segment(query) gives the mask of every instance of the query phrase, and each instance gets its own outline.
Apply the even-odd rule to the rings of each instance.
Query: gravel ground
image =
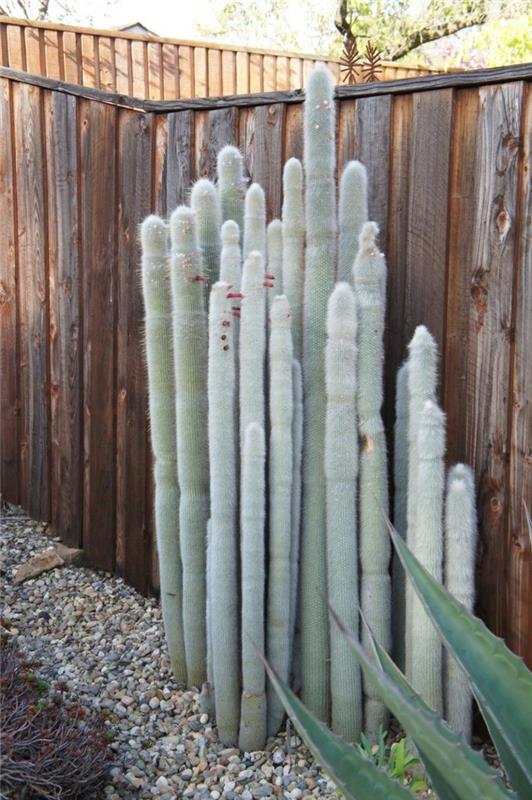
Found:
[[[182,798],[253,800],[257,798],[337,798],[333,784],[324,777],[294,733],[269,740],[266,750],[243,755],[236,749],[227,749],[216,739],[216,727],[198,709],[198,692],[178,689],[172,677],[164,643],[160,609],[156,600],[144,598],[120,579],[86,568],[64,566],[15,586],[11,580],[17,566],[51,544],[45,527],[16,512],[2,515],[1,533],[3,582],[2,615],[10,621],[9,635],[17,637],[19,648],[42,663],[39,672],[46,681],[65,681],[71,699],[102,712],[114,734],[116,760],[103,796],[109,800],[159,797],[163,800]]]

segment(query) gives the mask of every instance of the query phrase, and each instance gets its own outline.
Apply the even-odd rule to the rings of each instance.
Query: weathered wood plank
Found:
[[[192,85],[192,97],[208,97],[208,71],[207,52],[205,47],[193,47],[193,54],[194,81]]]
[[[168,214],[179,205],[187,202],[189,189],[194,176],[193,169],[192,149],[194,117],[192,112],[186,111],[168,115],[168,139],[166,172],[167,180],[166,201]]]
[[[15,69],[25,70],[25,54],[23,50],[23,44],[21,40],[21,29],[15,25],[6,25],[7,56],[9,65]]]
[[[80,239],[78,214],[77,102],[75,98],[51,92],[45,99],[45,116],[47,175],[50,314],[51,478],[51,519],[54,529],[69,546],[79,547],[82,543],[82,459],[81,332],[81,304]]]
[[[263,87],[262,91],[276,91],[276,57],[269,55],[264,55],[262,67],[263,74],[262,83]]]
[[[162,82],[163,86],[162,93],[162,97],[166,100],[176,99],[180,97],[179,86],[178,49],[175,45],[165,44],[162,47]]]
[[[252,93],[258,93],[263,91],[263,79],[262,58],[260,54],[256,53],[251,53],[249,56],[249,91]]]
[[[96,38],[91,36],[81,35],[81,57],[82,79],[82,85],[89,87],[97,87],[96,66]]]
[[[130,74],[128,52],[128,44],[127,40],[119,39],[115,39],[113,42],[115,70],[116,92],[126,94],[130,93]]]
[[[59,48],[58,33],[54,31],[46,31],[44,35],[46,70],[46,75],[53,79],[61,79],[65,76],[61,74],[59,54]]]
[[[233,51],[224,51],[222,54],[222,95],[226,96],[227,95],[235,94],[237,91],[236,75],[237,63],[236,53]]]
[[[13,86],[13,105],[15,117],[17,218],[17,234],[19,261],[20,359],[19,370],[21,407],[20,448],[20,497],[23,507],[37,519],[50,521],[50,466],[49,462],[50,442],[49,418],[48,345],[49,318],[48,295],[45,172],[40,89],[27,85]]]
[[[114,108],[83,101],[80,107],[81,141],[80,159],[81,165],[81,208],[84,317],[83,322],[84,366],[83,380],[84,392],[84,469],[83,538],[84,548],[91,563],[110,571],[114,566],[115,544],[115,399],[114,395],[116,295],[115,279],[116,235],[115,215],[116,159],[115,141],[116,131],[116,112]]]
[[[180,46],[178,50],[179,78],[179,98],[191,98],[195,96],[195,92],[194,87],[195,83],[194,74],[194,56],[192,47]]]
[[[118,119],[118,151],[120,155],[118,174],[118,251],[117,274],[117,392],[116,403],[117,437],[116,566],[128,583],[141,591],[146,592],[149,585],[150,542],[146,516],[147,395],[147,381],[143,340],[143,302],[138,272],[140,261],[140,250],[138,238],[138,224],[151,210],[151,174],[143,166],[151,161],[152,141],[152,117],[121,110]]]
[[[41,75],[45,75],[44,47],[40,44],[44,45],[44,36],[40,31],[29,28],[23,29],[26,53],[26,68],[29,73]]]
[[[74,32],[63,32],[62,40],[63,68],[64,73],[63,77],[65,81],[73,83],[81,83],[81,51],[78,52],[78,38]],[[81,46],[81,40],[79,40],[79,49]]]
[[[282,199],[282,169],[284,106],[280,104],[275,104],[270,106],[258,108],[254,113],[253,128],[247,131],[247,140],[244,144],[244,150],[247,162],[247,166],[252,180],[260,183],[266,194],[267,220],[280,216]],[[252,149],[252,161],[248,156]]]
[[[116,92],[117,88],[113,41],[108,37],[100,37],[98,44],[99,66],[99,84],[100,88],[106,91]]]
[[[194,115],[195,131],[196,177],[207,177],[215,180],[216,172],[216,164],[218,151],[226,144],[235,144],[237,140],[237,126],[238,118],[236,109],[221,109],[205,113],[201,112]]]
[[[0,373],[2,377],[0,384],[0,494],[6,500],[13,503],[19,503],[19,375],[18,352],[17,263],[17,243],[15,233],[15,198],[10,86],[8,80],[0,79],[0,129],[3,133],[0,137],[0,218],[2,222],[0,229],[0,321],[1,332],[0,343]]]
[[[239,51],[236,56],[236,94],[239,95],[250,92],[250,78],[249,73],[250,69],[249,64],[249,53]]]
[[[222,85],[222,55],[221,51],[208,48],[207,52],[207,57],[208,77],[207,92],[208,96],[223,96]]]
[[[131,59],[132,89],[134,98],[145,98],[149,96],[146,81],[147,66],[146,63],[146,52],[145,43],[141,42],[131,41]]]
[[[448,458],[450,463],[464,461],[473,465],[479,484],[479,503],[481,546],[478,587],[478,608],[484,619],[497,634],[505,635],[508,557],[505,525],[508,478],[508,389],[510,376],[512,301],[514,262],[518,147],[522,85],[516,83],[457,92],[455,98],[450,186],[447,305],[444,375],[444,406],[448,422]]]
[[[297,105],[285,106],[284,134],[283,136],[284,144],[283,163],[291,157],[293,157],[303,160],[303,110],[302,106]]]
[[[519,166],[516,231],[516,266],[514,290],[514,316],[512,327],[515,338],[512,355],[510,392],[511,412],[511,432],[509,456],[507,544],[508,550],[508,606],[505,623],[508,641],[513,650],[523,657],[532,669],[532,542],[530,538],[524,502],[532,515],[532,360],[530,356],[532,337],[532,196],[530,181],[532,162],[532,93],[530,84],[524,87],[521,133],[521,155]]]
[[[148,93],[147,98],[155,100],[160,100],[164,98],[162,58],[162,47],[160,43],[156,42],[148,42],[147,47],[148,79]]]

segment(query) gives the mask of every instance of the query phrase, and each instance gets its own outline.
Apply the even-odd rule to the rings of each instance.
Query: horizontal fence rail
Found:
[[[68,82],[143,99],[164,100],[199,97],[208,97],[301,89],[309,72],[320,58],[314,56],[236,47],[207,43],[174,40],[112,30],[98,30],[0,17],[0,62],[3,66]],[[433,70],[383,62],[379,79],[394,80],[428,74]],[[338,83],[342,78],[339,59],[325,59]]]
[[[139,275],[138,224],[151,211],[164,215],[187,199],[190,183],[202,176],[214,176],[217,150],[229,142],[241,147],[249,177],[265,187],[269,219],[280,214],[282,166],[287,157],[302,155],[302,108],[300,95],[274,95],[212,105],[159,103],[154,110],[87,96],[88,89],[67,87],[2,68],[0,75],[0,262],[1,476],[3,496],[51,525],[67,544],[82,546],[92,564],[117,573],[143,592],[157,590],[153,518],[153,497],[143,345],[143,311]],[[481,529],[478,577],[478,610],[493,629],[532,664],[531,612],[532,556],[523,500],[532,508],[530,423],[532,390],[532,314],[530,158],[532,70],[531,66],[477,73],[425,78],[383,86],[342,88],[337,91],[338,168],[357,157],[368,167],[370,216],[378,222],[389,265],[385,415],[388,432],[393,424],[394,378],[416,324],[425,323],[436,337],[442,354],[440,397],[448,419],[447,460],[471,462],[476,473]]]

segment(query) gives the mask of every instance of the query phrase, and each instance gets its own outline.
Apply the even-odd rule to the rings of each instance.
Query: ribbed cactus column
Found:
[[[269,569],[267,619],[267,655],[270,663],[286,684],[289,680],[290,666],[290,640],[291,522],[293,463],[292,420],[293,410],[291,313],[287,298],[280,294],[273,299],[270,316],[271,326],[269,345],[269,401],[270,423],[269,474],[269,536],[268,547]],[[268,736],[277,733],[284,717],[284,708],[273,686],[268,684]]]
[[[424,405],[419,416],[417,479],[415,492],[416,502],[416,536],[414,554],[436,580],[442,582],[443,534],[444,454],[445,448],[445,416],[434,402],[429,400]],[[412,603],[412,685],[430,707],[443,715],[442,676],[442,646],[440,636],[416,595]]]
[[[303,370],[305,405],[303,471],[303,514],[301,568],[301,645],[302,697],[308,708],[322,720],[327,720],[329,707],[328,616],[322,597],[327,594],[326,559],[325,483],[323,456],[325,433],[324,355],[326,340],[326,311],[328,298],[332,289],[336,266],[335,118],[332,76],[325,67],[317,67],[310,76],[306,92],[304,115],[305,162],[305,215],[307,232],[303,316]]]
[[[293,644],[298,605],[301,511],[302,471],[303,430],[303,382],[300,362],[294,359],[292,365],[293,405],[292,430],[293,457],[292,494],[291,538],[290,553],[291,572],[290,613],[290,625],[291,653],[293,653]]]
[[[212,600],[210,592],[212,561],[212,536],[211,523],[209,519],[207,526],[207,545],[206,578],[207,589],[206,612],[207,646],[207,679],[201,689],[198,703],[201,713],[206,713],[210,716],[214,716],[215,712],[214,701],[213,649],[212,622],[212,616],[211,612]]]
[[[343,171],[340,183],[339,204],[339,247],[337,280],[351,283],[353,278],[353,264],[358,251],[360,234],[364,223],[368,221],[367,186],[367,172],[362,163],[354,160],[347,163]]]
[[[198,244],[203,256],[203,272],[210,285],[218,280],[220,268],[220,252],[221,248],[220,235],[221,217],[220,202],[216,188],[212,182],[203,177],[194,184],[191,194],[191,207],[196,216],[196,227]]]
[[[264,542],[265,504],[265,440],[263,427],[256,423],[251,423],[246,429],[243,449],[242,470],[241,520],[242,604],[242,679],[243,685],[239,745],[242,750],[249,752],[263,748],[266,738],[266,712],[265,669],[257,652],[264,652],[265,637],[264,632],[265,551]]]
[[[220,264],[220,280],[229,284],[233,287],[235,291],[239,291],[240,287],[242,270],[241,261],[241,252],[239,242],[239,227],[234,221],[229,220],[223,223],[221,230],[221,236],[222,246]]]
[[[292,312],[292,333],[294,353],[294,357],[300,361],[302,353],[302,312],[303,290],[305,226],[303,196],[303,174],[301,162],[295,158],[291,158],[285,164],[283,174],[283,195],[282,218],[283,229],[282,286],[283,293],[287,296]]]
[[[197,279],[200,272],[199,254],[194,226],[194,215],[190,208],[182,206],[173,211],[170,222],[171,244],[171,271],[174,364],[175,368],[177,436],[178,448],[178,476],[181,493],[179,510],[181,555],[183,568],[183,619],[188,685],[201,687],[206,677],[206,531],[209,514],[209,470],[207,428],[207,318],[205,310],[203,284]]]
[[[267,298],[268,308],[270,310],[274,296],[283,294],[282,281],[283,245],[283,228],[281,220],[275,219],[267,226],[267,284],[273,284],[267,288]]]
[[[408,472],[408,365],[405,361],[400,367],[397,374],[396,386],[394,436],[394,515],[393,519],[394,527],[402,538],[406,539],[407,519],[406,521]],[[405,574],[398,557],[394,553],[392,568],[392,624],[394,657],[399,667],[404,670],[405,654]]]
[[[358,631],[358,540],[356,515],[358,462],[358,438],[355,397],[356,391],[356,318],[355,299],[351,285],[342,282],[337,284],[329,300],[327,322],[326,377],[327,408],[325,446],[325,471],[326,479],[328,599],[332,606],[352,631]],[[331,626],[331,719],[333,731],[352,743],[359,737],[363,722],[363,715],[360,668],[345,637],[336,626]]]
[[[435,341],[425,326],[420,324],[416,329],[408,348],[409,352],[407,373],[408,379],[408,474],[407,497],[407,545],[415,553],[416,531],[416,515],[417,503],[416,492],[418,461],[418,430],[421,411],[426,401],[435,399],[437,374],[437,349]],[[406,580],[405,598],[405,674],[409,681],[413,684],[412,663],[412,640],[415,635],[412,625],[412,604],[415,592],[410,582]]]
[[[241,233],[243,226],[245,184],[243,176],[243,160],[242,155],[238,149],[231,145],[227,145],[219,151],[217,159],[218,192],[220,200],[222,221],[232,220],[238,224]]]
[[[151,438],[154,457],[155,499],[155,524],[160,576],[160,594],[165,634],[174,675],[177,683],[185,683],[187,678],[184,643],[182,608],[182,571],[179,547],[179,492],[177,480],[177,466],[174,369],[172,349],[171,305],[167,246],[168,230],[163,221],[155,216],[150,216],[142,222],[141,233],[142,255],[142,281],[145,309],[145,334],[149,392],[149,407]]]
[[[235,371],[233,347],[231,301],[227,298],[229,284],[218,282],[213,286],[210,297],[209,320],[208,405],[208,418],[210,473],[211,527],[209,584],[208,588],[212,643],[212,662],[215,692],[216,721],[220,740],[227,745],[237,744],[240,713],[239,651],[237,561],[238,557],[237,538],[237,506],[235,400]]]
[[[240,442],[243,447],[245,431],[251,422],[257,422],[263,428],[265,417],[264,376],[265,329],[264,261],[260,253],[252,252],[245,262],[243,269],[239,351],[240,357],[239,365],[240,371]]]
[[[449,471],[445,507],[445,551],[444,559],[445,585],[449,592],[470,611],[473,611],[475,596],[475,557],[477,542],[477,524],[474,477],[472,469],[464,464],[457,464]],[[472,726],[472,694],[469,681],[445,648],[444,653],[445,717],[453,729],[464,734],[467,740],[471,740]]]
[[[374,222],[364,223],[359,240],[359,249],[353,271],[357,312],[357,343],[358,351],[357,374],[357,408],[361,445],[359,490],[360,504],[359,528],[360,532],[361,609],[378,642],[388,651],[391,646],[391,584],[389,575],[390,543],[383,512],[388,514],[388,493],[386,443],[381,413],[383,398],[383,360],[384,300],[381,288],[385,281],[386,269],[384,257],[378,250],[376,243],[378,228]],[[387,711],[370,682],[365,682],[365,728],[370,736],[376,735],[380,725],[386,725]],[[364,629],[361,636],[368,649],[367,633]]]
[[[258,251],[265,260],[266,256],[266,207],[264,191],[258,183],[253,183],[246,192],[244,210],[243,251],[244,260],[254,251]]]

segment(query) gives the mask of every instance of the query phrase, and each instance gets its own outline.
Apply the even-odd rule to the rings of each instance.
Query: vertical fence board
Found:
[[[51,78],[58,79],[61,77],[59,62],[58,32],[49,30],[44,32],[45,64],[46,62],[46,75]]]
[[[51,520],[54,528],[68,545],[79,547],[82,542],[82,503],[81,480],[82,469],[81,394],[80,370],[81,364],[81,315],[77,177],[78,171],[76,101],[74,97],[59,93],[51,93],[45,99],[45,124],[47,148],[48,180],[47,184],[50,297],[51,463]]]
[[[522,115],[521,136],[522,155],[519,166],[517,242],[513,329],[515,338],[512,362],[512,378],[510,387],[511,433],[509,452],[508,506],[507,538],[509,555],[508,582],[508,606],[505,624],[509,644],[532,668],[531,609],[532,577],[532,543],[529,533],[524,502],[528,507],[528,512],[532,515],[532,443],[530,438],[532,429],[532,360],[530,356],[532,336],[532,193],[530,184],[532,140],[532,92],[529,84],[525,89]]]
[[[117,303],[117,394],[116,398],[117,440],[116,565],[128,583],[143,592],[147,591],[149,575],[146,567],[150,559],[150,542],[146,520],[147,392],[143,339],[143,303],[139,276],[140,250],[138,238],[138,223],[149,213],[151,205],[151,178],[149,170],[143,170],[143,165],[151,160],[152,142],[152,117],[121,109],[118,118],[118,238]]]
[[[207,51],[208,67],[208,77],[207,96],[218,97],[222,95],[222,50],[214,49],[209,48]]]
[[[158,42],[148,42],[147,46],[148,80],[148,95],[149,99],[157,100],[164,98],[162,59],[162,45]]]
[[[225,96],[233,95],[237,93],[236,74],[236,69],[237,59],[235,51],[222,51],[222,94]]]
[[[78,54],[78,38],[74,32],[63,31],[63,62],[64,78],[66,82],[75,83],[81,83],[81,75],[80,52]]]
[[[14,87],[14,100],[16,156],[17,226],[19,263],[20,356],[21,438],[21,501],[30,514],[36,518],[49,521],[50,515],[49,501],[50,489],[49,456],[50,448],[49,429],[48,332],[48,301],[47,246],[45,196],[45,167],[43,157],[41,98],[40,90],[33,86],[21,84]]]
[[[181,45],[178,49],[179,79],[180,97],[191,97],[195,96],[194,81],[194,57],[192,47]]]
[[[238,51],[236,55],[236,90],[237,94],[244,94],[250,92],[249,69],[249,53]]]
[[[193,178],[192,169],[192,153],[194,114],[191,110],[172,113],[168,115],[168,137],[166,173],[167,177],[167,188],[166,193],[167,213],[169,213],[179,205],[187,202],[189,189]]]
[[[115,284],[114,269],[116,233],[115,222],[116,109],[107,105],[81,101],[80,106],[81,138],[81,167],[83,291],[84,307],[83,330],[84,354],[84,490],[83,539],[88,558],[102,569],[112,570],[114,566],[115,535],[115,412],[114,391],[115,369]]]
[[[481,560],[479,566],[479,610],[496,633],[503,635],[506,610],[506,572],[508,565],[504,527],[507,480],[508,391],[509,379],[514,249],[515,245],[516,177],[520,115],[521,83],[456,91],[453,125],[453,156],[451,169],[446,340],[444,371],[444,405],[448,421],[448,456],[450,462],[464,461],[473,464],[480,482]]]
[[[8,25],[6,28],[7,53],[8,63],[12,68],[21,70],[25,69],[22,44],[21,39],[21,30],[16,25]]]
[[[114,39],[113,44],[115,72],[116,90],[118,93],[127,95],[130,91],[129,86],[129,77],[128,41],[123,39]]]
[[[195,47],[192,49],[193,55],[193,62],[192,60],[194,78],[193,87],[194,96],[201,97],[206,97],[208,94],[208,69],[207,52],[205,47]]]
[[[114,57],[114,41],[108,37],[100,37],[98,44],[99,76],[99,84],[100,88],[109,91],[116,91],[116,71]]]
[[[259,93],[263,91],[263,81],[262,58],[260,54],[256,53],[248,53],[249,65],[249,93]]]
[[[284,137],[283,135],[284,144],[283,163],[290,158],[294,157],[302,160],[303,156],[303,135],[302,131],[303,119],[303,109],[301,105],[297,104],[286,105],[285,107]]]
[[[207,177],[214,180],[216,176],[216,164],[218,151],[226,144],[236,144],[238,114],[236,108],[227,108],[204,112],[197,112],[194,119],[195,125],[196,177]]]
[[[167,44],[163,44],[162,49],[162,76],[163,86],[162,95],[165,100],[170,100],[179,98],[179,80],[178,57],[178,49],[175,45]]]
[[[132,81],[132,88],[133,96],[143,98],[147,96],[147,92],[145,70],[145,51],[144,42],[133,40],[131,43],[131,59]]]
[[[275,91],[276,87],[276,60],[275,56],[269,55],[265,55],[263,58],[263,91],[268,92]]]
[[[95,50],[96,38],[88,35],[81,35],[81,57],[82,79],[82,84],[91,87],[96,87],[96,67]]]
[[[266,208],[268,220],[280,216],[282,199],[282,170],[283,138],[284,104],[279,103],[266,106],[260,106],[255,111],[253,142],[253,162],[250,172],[252,179],[260,183],[266,194]]]
[[[30,73],[37,74],[45,74],[45,65],[43,47],[43,39],[40,35],[42,32],[38,30],[29,28],[24,28],[24,36],[26,51],[26,68]]]
[[[14,504],[19,502],[18,466],[19,462],[19,433],[18,429],[19,405],[18,377],[19,373],[18,356],[18,329],[19,323],[17,305],[17,251],[15,233],[15,199],[13,165],[13,144],[11,135],[10,84],[6,79],[0,79],[0,128],[3,132],[0,138],[0,218],[3,222],[0,226],[0,320],[2,334],[0,340],[0,446],[1,453],[0,464],[0,495]]]

